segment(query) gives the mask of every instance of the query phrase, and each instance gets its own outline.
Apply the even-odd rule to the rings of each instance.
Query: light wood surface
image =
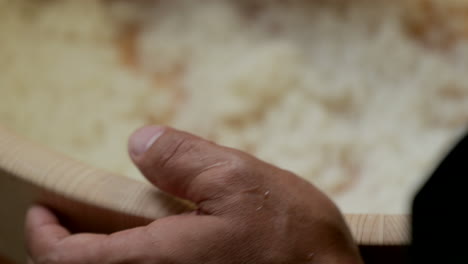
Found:
[[[356,241],[361,245],[379,245],[386,246],[405,245],[409,243],[410,237],[410,226],[409,217],[405,215],[378,215],[360,214],[362,215],[354,214],[346,214],[345,217]]]
[[[24,258],[23,239],[22,229],[26,208],[33,202],[41,202],[57,210],[68,223],[78,229],[89,231],[97,230],[109,232],[145,224],[155,219],[193,209],[191,205],[162,193],[150,185],[104,171],[74,160],[37,144],[23,139],[4,128],[0,127],[0,216],[2,220],[0,224],[0,252],[19,262]],[[408,243],[408,217],[395,215],[346,215],[346,219],[357,242],[362,245],[404,245]],[[79,218],[79,222],[74,221]]]

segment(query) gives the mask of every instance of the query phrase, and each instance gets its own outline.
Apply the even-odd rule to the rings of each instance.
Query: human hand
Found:
[[[362,263],[356,246],[339,210],[328,198],[311,184],[289,172],[275,167],[240,151],[220,146],[184,132],[165,127],[150,126],[139,130],[132,135],[129,144],[130,156],[148,180],[165,192],[194,202],[199,208],[194,212],[159,219],[146,226],[126,230],[107,235],[83,233],[71,234],[48,209],[36,205],[28,211],[25,228],[28,249],[31,257],[30,264],[135,263],[233,264],[238,263],[274,264],[287,263],[340,263],[355,264]]]

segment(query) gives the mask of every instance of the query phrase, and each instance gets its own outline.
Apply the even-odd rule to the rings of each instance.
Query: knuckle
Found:
[[[180,263],[180,261],[181,255],[176,253],[179,252],[185,252],[183,251],[179,251],[177,246],[172,244],[173,243],[160,243],[158,248],[153,251],[154,255],[153,256],[154,263]]]
[[[164,253],[160,253],[157,258],[157,262],[160,263],[180,263],[179,258],[181,257],[177,258],[174,254],[175,253],[167,252],[167,251]]]
[[[57,243],[49,248],[48,250],[38,257],[35,258],[35,264],[73,264],[81,262],[76,258],[77,255],[72,252],[68,249],[61,245],[62,244]]]
[[[35,263],[38,264],[60,264],[69,263],[71,262],[66,262],[63,255],[58,253],[57,251],[52,251],[47,253],[42,256],[38,257]]]
[[[167,145],[166,148],[160,151],[159,157],[152,162],[156,163],[156,166],[160,168],[171,168],[176,166],[181,157],[192,151],[196,144],[196,143],[188,137],[182,136],[172,143]]]
[[[247,173],[251,170],[252,166],[252,161],[244,155],[237,153],[234,153],[229,156],[230,162],[228,162],[227,171],[228,173],[233,174],[243,174]]]
[[[252,173],[252,168],[251,161],[237,154],[232,154],[229,158],[228,162],[225,163],[222,169],[222,173],[221,174],[225,181],[229,183],[233,181],[242,181],[249,178]]]
[[[188,192],[193,194],[202,193],[206,196],[218,198],[233,192],[236,193],[241,190],[258,184],[258,181],[254,175],[254,171],[250,161],[244,157],[236,153],[224,152],[220,160],[198,172],[196,178],[195,176],[191,183]]]

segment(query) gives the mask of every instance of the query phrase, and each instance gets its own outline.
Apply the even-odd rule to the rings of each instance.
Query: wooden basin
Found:
[[[192,209],[190,204],[175,199],[144,183],[110,173],[79,162],[37,144],[27,141],[0,127],[0,212],[2,221],[0,225],[0,253],[18,261],[26,259],[23,243],[22,225],[27,207],[34,202],[43,203],[58,211],[66,222],[72,226],[89,231],[111,232],[148,223],[155,219]],[[363,254],[368,258],[385,260],[389,257],[381,253],[394,250],[401,251],[409,241],[408,217],[403,215],[344,215],[358,244],[362,246]],[[390,258],[396,255],[392,252]]]

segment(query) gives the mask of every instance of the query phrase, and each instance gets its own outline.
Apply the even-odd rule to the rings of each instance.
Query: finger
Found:
[[[153,253],[154,251],[153,259],[156,259],[155,263],[207,263],[214,260],[209,258],[216,253],[221,255],[227,252],[226,247],[235,247],[237,243],[230,240],[238,234],[230,222],[223,218],[214,216],[183,215],[179,215],[163,219],[158,223],[159,220],[154,223],[152,235]],[[220,259],[218,263],[223,263]],[[247,263],[245,262],[239,261],[239,263]]]
[[[130,253],[134,253],[138,252],[138,247],[143,248],[145,245],[141,243],[145,237],[144,227],[141,227],[118,232],[124,234],[122,241],[115,243],[117,239],[111,239],[111,235],[84,233],[77,234],[66,237],[53,247],[44,252],[33,259],[46,260],[45,263],[65,263],[70,264],[93,263],[135,263],[131,261],[132,257]],[[123,261],[113,261],[117,258]]]
[[[78,234],[65,236],[51,245],[50,242],[53,235],[45,231],[40,234],[45,237],[40,241],[49,245],[45,247],[41,247],[31,254],[30,263],[65,263],[70,264],[93,263],[140,263],[150,260],[156,263],[174,263],[182,259],[184,263],[188,263],[198,256],[203,247],[194,247],[193,242],[221,245],[221,241],[215,239],[221,239],[221,233],[229,229],[225,221],[219,218],[210,216],[181,215],[158,220],[147,226],[130,229],[109,235],[89,234]],[[38,237],[33,237],[28,241],[39,244]],[[36,231],[34,224],[31,231]]]
[[[42,252],[46,251],[64,238],[70,235],[70,232],[65,228],[60,225],[58,220],[54,214],[51,211],[44,207],[39,205],[35,205],[29,209],[26,216],[25,227],[26,242],[28,250],[32,256],[39,254]]]
[[[71,235],[69,231],[60,224],[56,216],[48,209],[39,205],[35,205],[27,211],[25,227],[26,241],[26,245],[31,257],[29,262],[33,263],[37,261],[41,263],[45,259],[49,259],[54,260],[58,259],[63,260],[72,257],[78,247],[82,259],[99,253],[95,252],[102,240],[106,237],[105,235],[91,234]],[[75,248],[68,253],[66,248]]]
[[[207,263],[196,258],[206,258],[207,248],[208,246],[215,251],[226,245],[225,237],[227,232],[234,232],[231,226],[224,219],[212,216],[199,216],[190,214],[188,215],[179,215],[160,219],[147,226],[135,228],[115,233],[101,239],[84,243],[77,236],[73,236],[65,241],[59,251],[65,254],[63,263],[143,263],[149,262],[154,263]]]
[[[161,189],[172,194],[198,203],[205,200],[212,200],[222,196],[240,192],[248,188],[253,188],[262,184],[263,173],[258,173],[259,168],[263,167],[263,163],[246,154],[236,150],[220,146],[193,135],[167,127],[149,126],[136,131],[130,138],[129,143],[130,156],[145,176],[154,184]]]
[[[120,247],[116,247],[114,243],[108,243],[109,240],[107,235],[95,234],[83,234],[71,235],[69,231],[60,224],[56,216],[49,210],[43,206],[35,205],[28,210],[25,226],[26,243],[30,256],[27,263],[67,263],[71,264],[76,263],[111,263],[107,261],[113,258],[117,251],[122,258],[129,258],[125,253],[124,244],[129,245],[128,241],[140,241],[131,237],[137,235],[144,238],[144,232],[133,230],[129,230],[125,232],[125,236],[118,236],[123,238],[126,243],[120,243]]]

